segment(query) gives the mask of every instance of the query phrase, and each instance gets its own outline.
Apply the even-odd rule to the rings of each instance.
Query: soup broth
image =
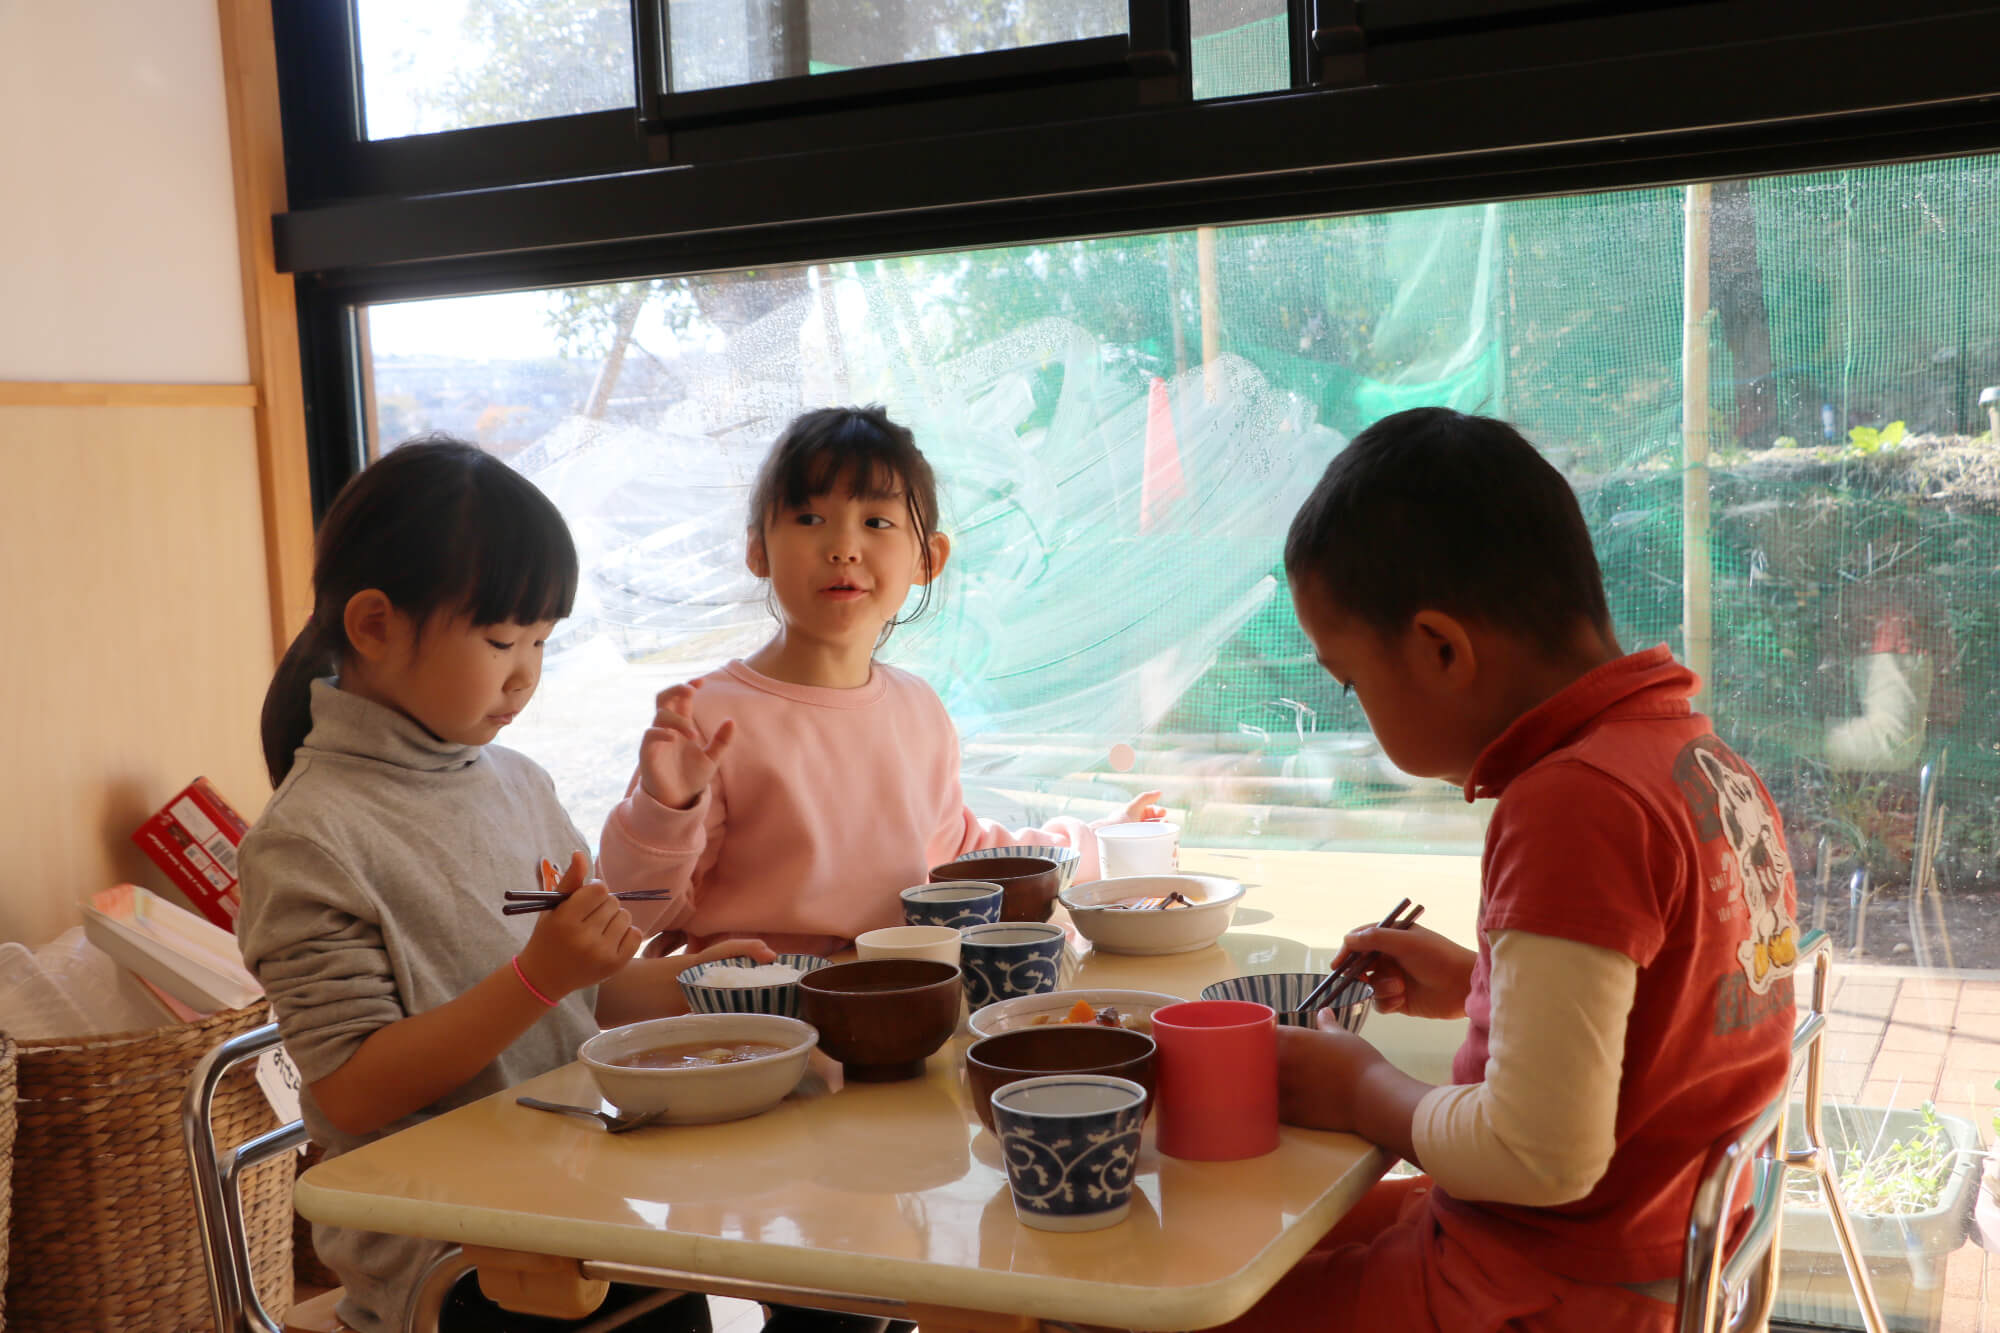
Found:
[[[644,1051],[620,1059],[614,1062],[625,1067],[649,1069],[680,1069],[710,1067],[741,1062],[781,1053],[789,1048],[780,1044],[766,1042],[740,1041],[731,1043],[700,1042],[675,1044]]]

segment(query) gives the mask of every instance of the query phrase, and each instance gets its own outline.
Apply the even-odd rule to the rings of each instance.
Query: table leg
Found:
[[[480,1290],[491,1301],[509,1311],[549,1318],[577,1320],[598,1310],[609,1290],[609,1281],[587,1278],[577,1259],[468,1245],[463,1247],[464,1258],[477,1268]]]

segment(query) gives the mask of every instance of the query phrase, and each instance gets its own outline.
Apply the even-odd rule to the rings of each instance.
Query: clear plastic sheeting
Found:
[[[786,297],[738,330],[713,374],[648,426],[565,419],[515,460],[561,507],[575,535],[584,572],[576,610],[555,641],[541,699],[509,735],[556,766],[578,822],[593,829],[622,790],[652,691],[756,648],[775,628],[763,586],[744,569],[748,488],[772,438],[795,413],[821,401],[879,401],[915,431],[940,480],[942,518],[955,552],[927,616],[896,632],[885,656],[932,681],[958,721],[985,809],[1035,819],[1059,809],[1115,810],[1139,779],[1112,786],[1093,776],[1113,743],[1136,741],[1163,720],[1256,615],[1284,597],[1275,568],[1282,529],[1343,437],[1314,423],[1302,399],[1273,389],[1249,362],[1232,356],[1169,378],[1132,375],[1088,332],[1064,319],[1037,318],[961,355],[933,362],[911,351],[931,345],[917,291],[900,268],[872,265],[802,285],[794,273],[778,278]]]

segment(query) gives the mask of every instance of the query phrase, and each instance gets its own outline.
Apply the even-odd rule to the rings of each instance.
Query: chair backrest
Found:
[[[278,1027],[274,1022],[233,1037],[210,1050],[195,1067],[183,1105],[183,1130],[217,1333],[284,1333],[263,1307],[255,1289],[239,1187],[244,1171],[264,1161],[307,1142],[303,1121],[293,1121],[227,1150],[217,1148],[210,1114],[221,1079],[236,1066],[280,1045]]]
[[[1787,1114],[1797,1073],[1806,1068],[1809,1102],[1818,1099],[1826,976],[1830,961],[1830,940],[1824,931],[1814,929],[1800,938],[1797,962],[1801,967],[1811,958],[1815,969],[1812,998],[1794,1029],[1789,1074],[1774,1100],[1748,1124],[1725,1137],[1711,1152],[1690,1211],[1680,1288],[1677,1333],[1720,1333],[1763,1326],[1775,1301],[1780,1255],[1779,1235],[1788,1157],[1786,1149]],[[1810,1126],[1817,1131],[1817,1105],[1807,1110]],[[1748,1221],[1740,1221],[1747,1206]]]
[[[1729,1333],[1763,1325],[1776,1294],[1784,1167],[1782,1156],[1787,1092],[1749,1124],[1712,1150],[1690,1210],[1677,1321],[1678,1333]],[[1748,1185],[1748,1224],[1738,1224]],[[1734,1248],[1728,1243],[1741,1226]]]

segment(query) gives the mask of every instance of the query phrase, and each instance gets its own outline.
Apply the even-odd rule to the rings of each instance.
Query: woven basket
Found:
[[[11,1176],[13,1147],[16,1131],[16,1059],[14,1043],[4,1033],[0,1033],[0,1330],[4,1330],[6,1323],[5,1292],[8,1270],[8,1240],[11,1194]]]
[[[269,1020],[261,1003],[187,1024],[81,1040],[20,1042],[17,1053],[18,1100],[10,1267],[4,1305],[15,1333],[54,1333],[213,1330],[181,1127],[181,1105],[194,1067],[208,1049]],[[245,1225],[259,1296],[275,1319],[290,1308],[293,1154],[285,1153],[247,1173],[241,1185]],[[213,1123],[218,1144],[227,1149],[277,1124],[247,1064],[226,1077],[214,1101]]]

